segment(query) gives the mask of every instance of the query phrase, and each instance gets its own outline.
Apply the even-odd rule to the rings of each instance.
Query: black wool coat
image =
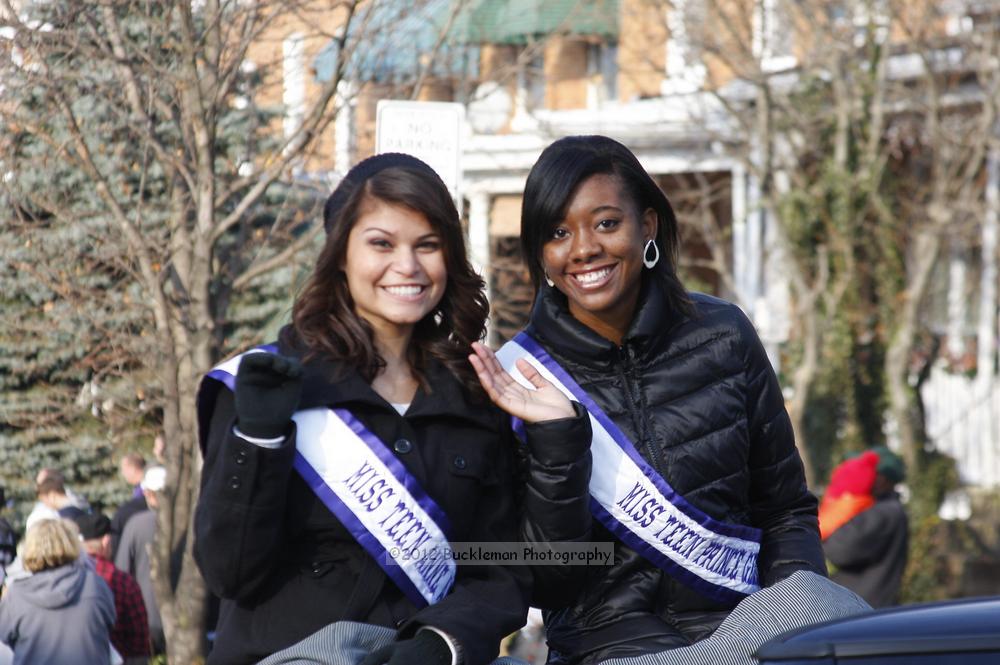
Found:
[[[524,624],[531,579],[527,567],[459,565],[454,587],[446,598],[421,610],[413,605],[292,468],[295,443],[294,423],[289,423],[289,435],[281,447],[273,450],[253,445],[233,434],[235,415],[232,393],[218,382],[206,380],[198,397],[205,468],[195,522],[195,557],[211,591],[222,598],[216,641],[209,664],[251,663],[300,640],[338,619],[360,621],[399,629],[398,640],[411,636],[422,626],[435,626],[455,638],[463,648],[465,665],[483,665],[496,657],[500,640]],[[420,390],[402,417],[354,371],[317,359],[306,363],[301,409],[322,406],[346,408],[386,445],[449,517],[452,542],[517,541],[515,446],[508,417],[491,405],[474,402],[446,367],[433,362],[426,373],[431,392]],[[530,437],[589,438],[589,422],[580,417],[528,428]],[[292,348],[280,344],[279,354],[298,356]]]
[[[563,294],[543,286],[526,329],[576,381],[632,441],[643,458],[689,502],[718,521],[760,528],[764,532],[758,566],[761,583],[768,586],[801,569],[826,575],[818,531],[816,498],[808,491],[779,385],[753,326],[737,306],[709,296],[693,294],[694,316],[671,310],[660,283],[646,279],[633,321],[620,346],[600,336],[571,317]],[[715,602],[678,582],[618,540],[590,515],[585,488],[590,474],[590,457],[568,458],[543,441],[532,447],[527,496],[548,498],[526,502],[522,531],[526,541],[578,540],[615,541],[615,558],[612,567],[555,566],[536,576],[536,598],[545,608],[551,663],[591,664],[610,658],[632,656],[686,645],[712,632],[733,606]]]

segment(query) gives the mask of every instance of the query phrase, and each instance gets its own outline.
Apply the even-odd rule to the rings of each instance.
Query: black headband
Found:
[[[343,178],[324,204],[324,227],[328,234],[338,214],[356,188],[361,186],[370,178],[379,172],[391,168],[401,168],[420,171],[430,174],[444,185],[437,173],[423,161],[409,154],[392,152],[380,154],[364,159],[353,167]]]

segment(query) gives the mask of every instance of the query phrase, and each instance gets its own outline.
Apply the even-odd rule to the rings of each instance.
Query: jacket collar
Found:
[[[527,330],[530,335],[539,337],[546,347],[569,359],[586,364],[609,363],[618,357],[618,346],[613,342],[605,338],[575,319],[569,311],[566,296],[554,288],[543,284],[536,298]],[[631,323],[623,338],[621,346],[631,348],[640,356],[648,349],[657,348],[660,340],[683,319],[683,315],[669,307],[665,291],[659,280],[644,275],[636,310]]]
[[[345,363],[322,358],[312,358],[303,362],[303,390],[299,409],[319,407],[340,408],[364,407],[380,409],[395,414],[393,407],[370,386],[356,370]],[[474,403],[459,381],[442,363],[432,358],[424,372],[429,391],[419,386],[406,415],[407,419],[444,416],[462,419],[490,429],[496,428],[498,420],[497,412],[488,402]],[[302,360],[305,352],[289,342],[292,338],[290,328],[285,328],[279,337],[278,352]]]

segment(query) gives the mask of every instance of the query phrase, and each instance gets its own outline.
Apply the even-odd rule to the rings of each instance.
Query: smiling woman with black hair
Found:
[[[528,541],[615,540],[615,559],[611,568],[563,566],[535,576],[535,597],[545,603],[550,663],[582,665],[685,646],[709,636],[741,598],[803,569],[826,575],[817,527],[816,500],[808,491],[778,382],[751,322],[737,306],[706,295],[686,292],[676,274],[678,228],[669,201],[631,152],[619,142],[603,136],[575,136],[556,141],[543,152],[527,178],[522,211],[521,247],[537,291],[528,327],[495,355],[478,344],[474,363],[485,388],[499,406],[518,416],[517,402],[532,392],[514,380],[529,364],[589,410],[594,432],[590,450],[593,466],[579,453],[570,482],[553,483],[552,468],[572,468],[572,452],[557,460],[532,447],[528,497],[559,496],[559,502],[526,502],[523,535]],[[573,497],[566,487],[585,488]]]

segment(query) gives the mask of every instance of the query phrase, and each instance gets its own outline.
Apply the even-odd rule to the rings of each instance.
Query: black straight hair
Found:
[[[639,215],[650,208],[655,211],[658,221],[655,241],[661,258],[651,272],[664,286],[671,308],[691,315],[693,306],[676,272],[676,264],[680,241],[676,218],[668,198],[627,147],[611,138],[598,135],[568,136],[558,140],[545,149],[529,173],[522,202],[521,227],[521,249],[536,291],[540,288],[544,274],[542,263],[542,250],[555,228],[562,220],[573,195],[582,182],[594,175],[605,174],[617,177],[625,188]]]

